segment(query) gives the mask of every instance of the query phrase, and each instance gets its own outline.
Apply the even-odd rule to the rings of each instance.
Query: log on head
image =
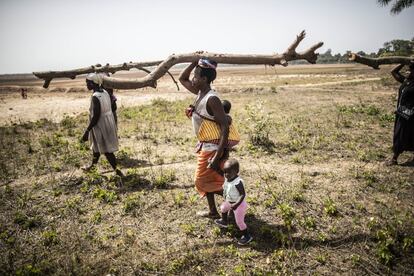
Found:
[[[359,55],[355,53],[350,53],[349,56],[349,60],[352,61],[372,67],[374,69],[379,69],[380,64],[381,65],[388,64],[401,64],[408,65],[412,62],[414,61],[414,57],[393,56],[376,58],[371,58]]]
[[[296,39],[283,54],[265,55],[245,55],[223,54],[203,52],[198,52],[186,54],[171,55],[161,63],[149,74],[143,78],[131,79],[128,80],[110,77],[104,77],[103,82],[103,86],[118,89],[134,89],[156,85],[156,81],[168,72],[169,69],[173,66],[180,63],[187,63],[196,62],[201,58],[210,58],[218,63],[231,64],[267,65],[274,65],[278,64],[283,66],[287,66],[289,61],[296,60],[305,60],[312,64],[316,62],[318,54],[314,51],[323,45],[323,42],[319,42],[303,52],[296,52],[296,48],[305,37],[306,33],[303,30],[296,38]]]
[[[277,64],[287,66],[289,61],[298,60],[305,60],[312,64],[316,62],[318,54],[314,52],[324,44],[321,41],[303,52],[296,52],[297,47],[306,35],[305,31],[302,31],[284,53],[271,55],[244,55],[222,54],[202,52],[198,52],[187,54],[172,55],[163,61],[143,62],[132,62],[115,65],[106,64],[105,66],[98,65],[65,71],[32,72],[36,77],[45,80],[43,87],[47,88],[54,78],[69,78],[74,79],[76,76],[95,72],[98,73],[114,73],[118,71],[129,70],[133,68],[150,72],[143,67],[158,66],[145,77],[134,79],[125,79],[115,78],[107,76],[103,78],[103,85],[108,88],[125,89],[136,89],[146,87],[156,87],[158,79],[165,75],[171,67],[177,64],[182,63],[196,62],[201,58],[209,58],[214,60],[219,63],[232,64],[269,65],[273,66]]]

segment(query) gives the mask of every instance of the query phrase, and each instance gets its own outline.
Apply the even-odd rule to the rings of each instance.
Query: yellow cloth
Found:
[[[195,186],[197,190],[201,196],[205,196],[207,192],[214,192],[223,190],[224,177],[214,170],[207,168],[208,164],[208,160],[213,157],[216,151],[198,151],[198,162],[195,174]],[[225,160],[220,162],[220,168],[224,168],[223,167]]]
[[[221,131],[219,126],[216,122],[205,119],[203,119],[197,135],[198,140],[202,142],[219,143],[217,142],[221,139],[220,138]],[[236,144],[240,141],[240,136],[237,130],[234,125],[235,124],[231,124],[229,127],[229,131],[228,142],[232,146]]]

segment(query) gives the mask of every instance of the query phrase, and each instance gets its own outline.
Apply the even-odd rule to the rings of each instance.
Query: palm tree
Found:
[[[414,0],[395,0],[395,1],[391,9],[391,13],[396,14],[400,13],[400,12],[406,8],[408,8],[414,4]],[[380,5],[384,6],[388,5],[391,1],[392,0],[377,0],[377,1]]]

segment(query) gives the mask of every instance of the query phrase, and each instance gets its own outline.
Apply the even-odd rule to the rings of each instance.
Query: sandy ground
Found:
[[[30,94],[28,99],[24,100],[18,95],[10,96],[0,102],[0,125],[4,125],[21,121],[35,121],[42,118],[46,118],[53,121],[59,121],[66,116],[73,116],[88,111],[90,102],[90,94],[86,92],[84,93],[69,93],[63,94],[55,93],[44,94],[38,93],[34,94]],[[150,103],[153,99],[160,98],[171,100],[183,99],[192,95],[182,92],[149,92],[141,93],[134,91],[116,94],[118,107],[126,107]]]

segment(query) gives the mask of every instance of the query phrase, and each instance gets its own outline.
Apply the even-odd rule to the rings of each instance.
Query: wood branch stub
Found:
[[[47,89],[51,81],[55,78],[66,78],[75,79],[79,75],[91,73],[110,73],[114,74],[115,72],[120,71],[129,70],[135,68],[141,70],[145,67],[155,66],[161,63],[163,61],[153,61],[149,62],[132,62],[115,65],[106,64],[104,67],[99,64],[95,64],[97,65],[72,70],[62,71],[53,71],[37,72],[33,72],[34,75],[40,79],[45,80],[43,87]]]
[[[381,65],[388,64],[403,64],[408,65],[412,62],[414,61],[414,57],[393,56],[376,58],[371,58],[359,55],[355,53],[350,53],[349,56],[349,60],[352,61],[372,67],[374,69],[379,69],[380,64]]]

